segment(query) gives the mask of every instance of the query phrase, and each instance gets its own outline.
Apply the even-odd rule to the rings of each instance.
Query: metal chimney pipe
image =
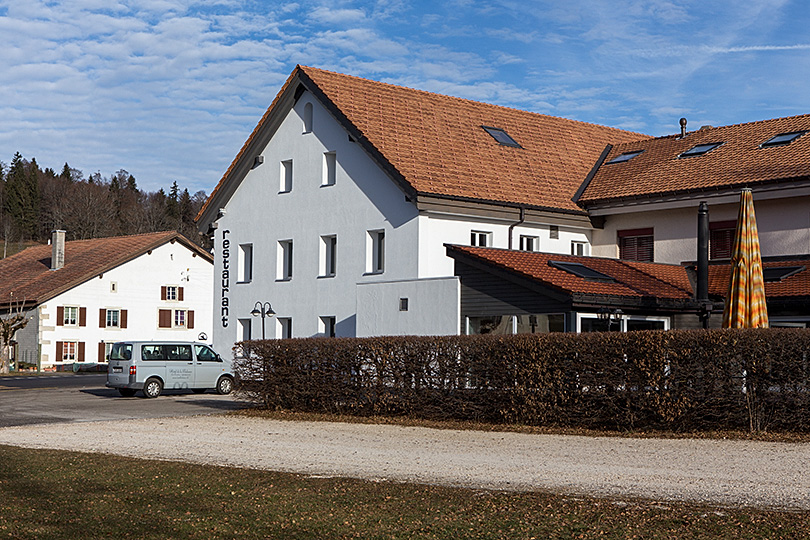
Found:
[[[681,138],[682,138],[686,136],[686,131],[687,119],[683,117],[682,116],[679,121],[681,132]]]
[[[708,272],[709,250],[709,216],[708,205],[706,201],[702,201],[699,205],[698,216],[698,233],[697,237],[698,241],[697,250],[697,301],[703,301],[708,300]]]

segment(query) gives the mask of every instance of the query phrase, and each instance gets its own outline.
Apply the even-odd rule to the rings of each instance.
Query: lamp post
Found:
[[[623,311],[618,308],[613,309],[605,307],[603,307],[598,310],[598,315],[599,319],[607,323],[607,332],[611,331],[612,325],[614,322],[620,325],[623,315]],[[621,328],[619,325],[619,329],[621,332]]]
[[[252,317],[261,316],[262,324],[262,339],[265,340],[265,317],[272,317],[275,313],[272,308],[270,302],[265,302],[257,301],[251,313]]]

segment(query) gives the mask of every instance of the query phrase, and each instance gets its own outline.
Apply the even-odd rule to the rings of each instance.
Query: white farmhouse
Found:
[[[460,285],[443,244],[448,243],[587,255],[593,229],[588,214],[570,200],[609,142],[635,141],[645,136],[616,129],[562,119],[385,84],[312,68],[297,66],[197,216],[199,227],[213,236],[215,248],[214,343],[221,348],[238,340],[261,337],[262,322],[266,322],[265,337],[351,336],[460,333],[461,329]],[[270,303],[275,314],[269,322],[250,316],[259,303]]]
[[[211,285],[213,268],[211,255],[175,231],[65,242],[65,231],[54,231],[51,245],[30,248],[0,261],[0,314],[22,309],[30,319],[26,327],[16,333],[13,351],[16,362],[37,365],[44,369],[58,368],[78,362],[104,362],[112,344],[122,340],[176,339],[186,341],[205,340],[211,335],[212,303]]]

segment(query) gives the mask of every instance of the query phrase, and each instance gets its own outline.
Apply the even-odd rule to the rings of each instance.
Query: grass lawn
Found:
[[[47,450],[32,450],[0,445],[0,539],[150,538],[328,538],[443,538],[452,539],[477,538],[616,538],[690,538],[810,538],[810,514],[748,509],[731,509],[642,501],[593,499],[542,493],[522,494],[329,478],[312,478],[298,475]]]

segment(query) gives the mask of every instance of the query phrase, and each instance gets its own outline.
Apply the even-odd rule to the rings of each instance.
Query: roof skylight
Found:
[[[787,145],[807,132],[805,131],[799,131],[797,132],[792,132],[779,134],[766,141],[760,145],[760,148],[775,146]]]
[[[500,144],[506,146],[522,148],[520,144],[515,141],[506,131],[500,128],[491,127],[482,125],[481,127],[488,133]]]
[[[615,279],[609,276],[584,265],[580,263],[549,260],[548,265],[572,274],[590,281],[615,282]]]
[[[628,161],[641,154],[643,150],[638,151],[626,152],[614,158],[606,164],[620,163]]]
[[[785,267],[773,267],[763,268],[763,280],[766,282],[778,282],[797,274],[806,269],[805,266],[787,266]]]
[[[699,144],[680,154],[678,157],[682,158],[687,157],[699,156],[705,154],[714,149],[722,145],[724,142],[717,142],[715,143]]]

